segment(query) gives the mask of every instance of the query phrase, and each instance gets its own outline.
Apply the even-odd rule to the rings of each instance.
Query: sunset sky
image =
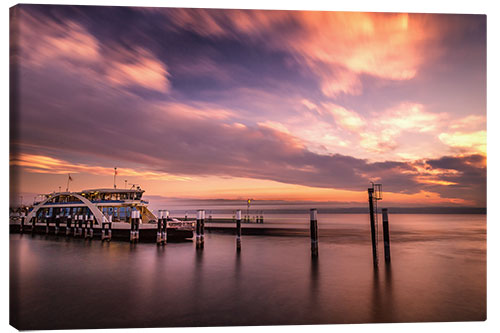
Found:
[[[113,187],[113,167],[118,167],[117,187],[139,183],[153,205],[173,205],[186,199],[209,206],[220,202],[250,198],[264,202],[326,202],[333,207],[366,205],[369,181],[382,182],[386,203],[401,206],[486,206],[486,15],[397,14],[338,12],[269,11],[21,5],[11,10],[11,202],[31,202],[36,194],[65,189],[68,172],[72,175],[70,190]]]

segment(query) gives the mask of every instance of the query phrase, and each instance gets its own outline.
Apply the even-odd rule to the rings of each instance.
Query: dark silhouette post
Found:
[[[317,257],[318,255],[318,236],[317,215],[317,209],[310,209],[310,228],[311,248],[311,253],[313,257]]]
[[[49,214],[47,211],[46,220],[45,218],[46,226],[46,234],[49,234],[49,228],[50,216],[47,214]]]
[[[55,232],[54,230],[55,235],[58,235],[59,231],[59,227],[61,218],[61,215],[58,214],[56,217],[55,222]]]
[[[36,228],[37,215],[35,213],[32,219],[32,225],[31,232],[34,233]]]
[[[66,231],[65,229],[66,236],[70,236],[71,224],[73,217],[70,213],[70,215],[66,216]]]
[[[241,251],[241,210],[237,210],[236,213],[236,247],[238,252]]]
[[[388,209],[383,207],[382,212],[383,224],[383,228],[384,248],[385,262],[389,262],[391,261],[390,248],[389,225],[388,216]]]
[[[376,224],[374,206],[374,188],[368,188],[369,205],[370,213],[370,217],[371,235],[372,245],[373,263],[376,267],[378,264],[377,241]]]
[[[196,225],[196,248],[199,249],[203,247],[202,244],[202,210],[198,210],[197,212]]]
[[[168,223],[169,211],[164,211],[163,218],[163,222],[162,239],[163,243],[167,244],[167,229]]]
[[[25,213],[23,210],[21,213],[21,220],[20,229],[20,233],[23,233],[24,226],[25,220]]]
[[[132,217],[130,233],[130,242],[137,242],[139,238],[139,226],[140,214],[139,210],[133,210],[132,213]]]
[[[162,231],[163,229],[163,217],[164,211],[160,209],[157,222],[157,234],[156,241],[157,245],[159,245],[163,243]]]

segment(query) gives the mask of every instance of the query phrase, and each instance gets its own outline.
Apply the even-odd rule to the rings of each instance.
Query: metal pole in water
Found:
[[[318,255],[318,236],[317,215],[317,209],[310,209],[310,228],[311,248],[311,253],[313,257],[319,256]]]
[[[168,210],[164,212],[163,225],[162,239],[165,244],[167,243],[167,232],[169,212]]]
[[[109,241],[111,241],[112,237],[112,230],[113,216],[111,215],[109,216],[108,231],[106,239]]]
[[[241,210],[237,210],[236,213],[236,247],[238,252],[241,251]]]
[[[88,219],[88,215],[85,215],[84,218],[85,223],[84,224],[84,238],[86,239],[88,236],[88,223],[89,223]]]
[[[46,218],[46,222],[45,220],[46,224],[46,234],[49,234],[49,221],[50,219],[48,214],[47,212]]]
[[[94,225],[95,217],[92,213],[90,216],[90,228],[89,233],[90,231],[90,236],[91,240],[93,238],[94,230]]]
[[[388,209],[383,207],[382,211],[383,221],[383,228],[384,248],[385,262],[389,262],[391,261],[390,250],[390,245],[389,228],[388,213]]]
[[[373,193],[374,195],[374,189],[372,188],[368,188],[369,205],[370,213],[371,238],[372,242],[372,246],[373,264],[376,266],[378,266],[377,242],[376,228],[375,223],[374,200]]]
[[[33,216],[32,221],[32,227],[31,232],[34,233],[36,228],[36,224],[37,216],[35,216],[37,215]]]
[[[139,236],[139,230],[138,232],[139,225],[140,213],[138,210],[134,210],[133,212],[132,210],[132,221],[130,235],[130,241],[133,242],[138,240]]]
[[[163,210],[159,210],[158,220],[157,225],[157,234],[156,241],[157,245],[160,245],[163,241],[162,233],[163,221],[163,215],[164,211]]]
[[[202,210],[201,213],[202,213],[201,216],[201,242],[200,247],[203,248],[204,248],[204,240],[205,232],[204,234],[205,218],[205,210]]]
[[[22,212],[21,213],[21,218],[20,233],[23,233],[25,219],[25,215],[24,211]]]
[[[57,235],[59,231],[59,228],[61,216],[60,215],[56,215],[55,226],[55,235]]]
[[[72,216],[70,213],[67,217],[66,215],[66,229],[65,231],[67,237],[70,233],[71,226]]]
[[[196,224],[196,247],[197,249],[201,247],[201,221],[202,211],[200,210],[197,211]]]
[[[79,214],[78,225],[78,236],[81,237],[83,233],[82,231],[83,227],[83,220],[84,218],[82,214],[80,216]]]

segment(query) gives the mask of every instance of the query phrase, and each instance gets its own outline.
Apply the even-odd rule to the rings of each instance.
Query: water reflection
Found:
[[[296,237],[247,236],[241,253],[236,252],[234,236],[213,232],[205,250],[196,250],[193,243],[182,242],[159,246],[152,244],[129,244],[115,240],[102,242],[99,238],[92,241],[62,236],[58,238],[27,234],[10,236],[11,310],[21,329],[176,326],[209,325],[252,325],[413,321],[446,320],[483,320],[485,315],[486,266],[483,252],[464,257],[464,251],[485,248],[485,233],[477,240],[434,240],[434,233],[413,238],[400,238],[394,243],[393,262],[389,265],[382,260],[377,270],[373,268],[369,238],[346,236],[344,243],[338,243],[336,238],[332,239],[332,246],[323,246],[319,258],[311,257],[307,239],[302,242]],[[112,314],[103,318],[100,314],[110,310]],[[361,235],[370,235],[368,228]],[[426,244],[420,243],[425,236]]]
[[[392,276],[391,263],[385,263],[383,271],[376,267],[373,268],[372,291],[372,300],[371,304],[373,317],[372,318],[372,322],[390,322],[394,321],[394,310]]]

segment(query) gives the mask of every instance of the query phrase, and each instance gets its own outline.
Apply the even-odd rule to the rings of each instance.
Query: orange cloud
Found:
[[[239,38],[237,34],[243,34],[250,40],[263,42],[271,48],[288,51],[320,77],[322,90],[325,95],[335,96],[341,93],[350,94],[361,94],[362,86],[358,75],[367,74],[389,80],[409,80],[416,76],[421,65],[431,58],[441,53],[438,41],[443,30],[432,19],[432,15],[396,13],[330,12],[301,11],[225,10],[178,9],[168,13],[174,23],[179,26],[205,36],[228,37]]]
[[[167,70],[165,65],[154,57],[150,51],[139,48],[132,54],[131,54],[129,59],[133,59],[133,62],[127,61],[128,62],[115,61],[111,62],[106,70],[106,76],[111,83],[118,86],[125,86],[136,85],[161,92],[166,92],[170,89],[170,84],[167,78],[170,75]]]
[[[115,172],[111,169],[112,168],[85,164],[74,164],[70,162],[54,158],[48,156],[29,154],[19,154],[19,156],[13,157],[11,159],[10,164],[20,166],[33,173],[59,174],[78,173],[84,173],[98,175],[109,175]],[[145,179],[168,180],[188,180],[191,178],[173,175],[166,173],[143,170],[139,170],[128,168],[119,168],[119,172],[121,176],[125,176],[140,177]]]
[[[471,132],[463,132],[441,133],[438,138],[445,144],[449,146],[462,152],[480,152],[486,155],[486,130]]]

